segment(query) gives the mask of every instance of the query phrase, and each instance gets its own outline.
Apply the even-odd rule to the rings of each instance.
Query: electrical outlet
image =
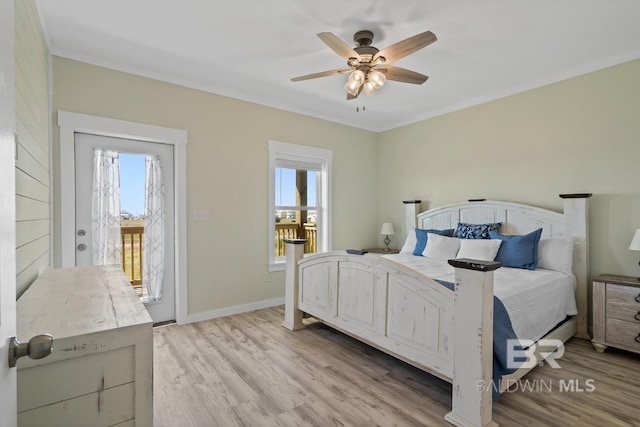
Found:
[[[270,276],[269,272],[266,272],[264,278],[264,282],[271,282],[270,277]]]

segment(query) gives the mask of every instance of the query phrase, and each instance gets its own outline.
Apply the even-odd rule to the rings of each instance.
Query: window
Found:
[[[330,247],[330,211],[329,206],[330,176],[332,152],[329,150],[274,141],[269,142],[269,271],[283,270],[285,266],[286,245],[283,239],[294,238],[306,238],[305,253],[321,252],[328,251]]]

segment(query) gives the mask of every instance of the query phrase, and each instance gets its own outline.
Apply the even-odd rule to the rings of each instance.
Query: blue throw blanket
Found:
[[[509,339],[518,339],[514,331],[507,311],[500,299],[494,296],[493,334],[493,373],[492,396],[494,401],[500,399],[500,392],[501,376],[515,372],[515,368],[507,369],[507,343]],[[454,292],[454,283],[436,279],[437,282]],[[522,348],[516,346],[515,351],[522,350]]]

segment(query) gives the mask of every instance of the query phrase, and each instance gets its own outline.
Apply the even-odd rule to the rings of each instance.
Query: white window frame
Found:
[[[331,210],[330,206],[332,150],[269,140],[268,144],[269,156],[269,200],[268,227],[269,233],[268,260],[269,272],[285,270],[286,266],[286,261],[280,257],[276,258],[274,245],[275,237],[275,173],[278,161],[283,160],[290,162],[300,162],[302,170],[307,168],[303,166],[311,163],[320,167],[318,185],[317,210],[317,252],[326,252],[331,250]]]

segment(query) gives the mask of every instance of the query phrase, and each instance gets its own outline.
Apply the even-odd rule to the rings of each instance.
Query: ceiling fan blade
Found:
[[[430,31],[426,31],[403,40],[385,48],[380,51],[374,56],[373,61],[381,57],[386,59],[385,63],[392,63],[412,53],[429,45],[437,40],[435,34]]]
[[[292,78],[290,80],[295,82],[300,81],[317,78],[347,73],[353,70],[351,69],[335,69],[337,70],[332,70],[305,75]]]
[[[406,69],[400,67],[392,66],[384,66],[375,69],[384,73],[389,81],[390,80],[406,83],[417,84],[421,84],[425,82],[428,78],[428,76]]]
[[[339,55],[345,59],[355,58],[360,60],[360,55],[350,46],[345,42],[336,36],[332,33],[328,32],[323,32],[316,35],[329,47]]]

